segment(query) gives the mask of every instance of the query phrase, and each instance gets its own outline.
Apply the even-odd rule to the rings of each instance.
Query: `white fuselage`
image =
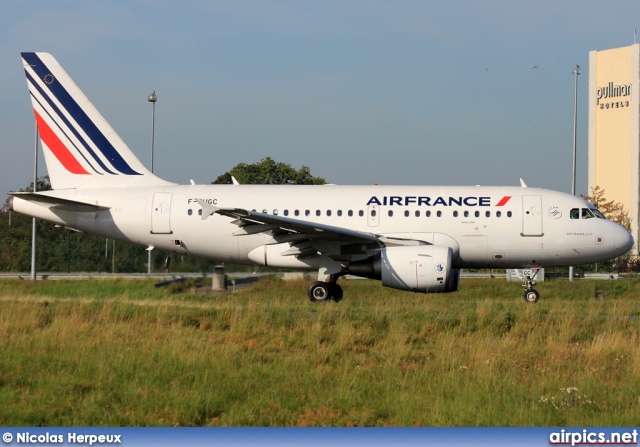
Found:
[[[219,185],[169,185],[160,187],[98,188],[48,191],[41,194],[110,208],[94,212],[74,212],[15,198],[13,205],[14,210],[82,231],[157,249],[217,261],[300,269],[318,269],[318,264],[313,256],[282,255],[290,246],[288,242],[278,243],[266,232],[236,236],[238,225],[232,218],[217,214],[201,217],[202,207],[195,199],[200,199],[219,208],[232,207],[353,230],[393,239],[422,241],[426,244],[449,245],[454,253],[453,263],[456,268],[513,268],[535,266],[567,266],[602,261],[625,253],[633,242],[628,231],[609,220],[595,217],[583,218],[580,210],[594,207],[582,199],[567,194],[536,188],[490,187],[363,186]],[[335,259],[356,260],[367,255],[364,245],[360,254],[350,246],[348,253],[337,241],[329,241],[323,250]]]

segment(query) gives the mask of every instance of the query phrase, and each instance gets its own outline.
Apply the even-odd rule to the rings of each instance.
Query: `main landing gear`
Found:
[[[527,275],[524,280],[524,284],[522,285],[525,289],[523,297],[526,302],[531,303],[536,303],[539,298],[539,293],[532,287],[537,284],[534,280],[538,273],[540,269],[534,269],[533,277]]]
[[[342,300],[343,296],[343,290],[336,282],[339,276],[335,274],[331,274],[329,282],[324,282],[318,281],[311,284],[308,289],[307,292],[310,301],[315,302],[331,301],[338,302]]]

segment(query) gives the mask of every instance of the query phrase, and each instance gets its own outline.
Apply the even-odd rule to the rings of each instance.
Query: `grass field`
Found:
[[[307,282],[283,282],[270,278],[240,293],[207,297],[187,295],[176,289],[156,290],[147,281],[0,281],[0,425],[7,426],[479,426],[632,426],[640,424],[640,281],[548,281],[538,285],[542,300],[534,305],[523,302],[521,285],[500,280],[464,280],[460,292],[443,295],[426,295],[388,290],[375,281],[343,281],[345,299],[340,303],[310,303],[306,298]],[[606,290],[604,300],[593,299],[596,287]]]

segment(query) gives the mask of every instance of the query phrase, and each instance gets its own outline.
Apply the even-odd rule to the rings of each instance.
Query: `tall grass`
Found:
[[[473,426],[638,425],[640,410],[640,285],[639,281],[593,282],[548,281],[538,287],[543,298],[535,306],[523,302],[518,285],[498,280],[466,280],[458,293],[443,295],[419,295],[387,289],[372,281],[344,281],[345,299],[340,303],[310,303],[306,298],[306,282],[261,281],[254,287],[236,294],[201,297],[153,289],[148,281],[0,282],[0,425],[209,426]],[[594,289],[605,288],[605,298],[601,302],[594,299]]]

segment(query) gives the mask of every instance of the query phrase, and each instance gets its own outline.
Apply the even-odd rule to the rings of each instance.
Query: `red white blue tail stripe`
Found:
[[[52,182],[58,181],[59,186],[68,187],[76,187],[88,183],[95,183],[97,177],[107,177],[118,176],[120,184],[125,176],[138,177],[137,184],[153,182],[152,178],[159,180],[149,173],[88,99],[52,56],[46,53],[24,52],[22,58],[35,116]],[[74,176],[83,180],[73,180]],[[143,180],[139,177],[150,177]]]

